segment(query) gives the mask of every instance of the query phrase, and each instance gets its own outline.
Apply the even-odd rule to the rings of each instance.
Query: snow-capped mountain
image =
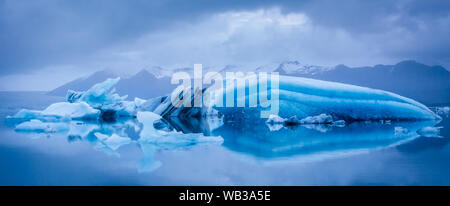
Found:
[[[53,90],[48,92],[47,94],[55,96],[62,96],[66,95],[66,94],[69,89],[77,91],[84,91],[88,89],[98,82],[101,82],[109,78],[113,78],[117,77],[117,75],[107,70],[103,70],[101,71],[95,72],[95,73],[89,76],[84,77],[76,79],[56,88]]]
[[[120,94],[127,94],[129,98],[139,97],[145,99],[155,97],[169,94],[177,85],[170,84],[170,77],[165,76],[161,76],[161,78],[157,78],[155,75],[144,69],[139,72],[133,76],[129,78],[122,78],[116,86],[116,91]]]
[[[335,68],[333,67],[327,67],[311,65],[307,64],[303,64],[298,61],[285,61],[278,65],[278,66],[275,71],[281,73],[279,74],[292,75],[302,75],[300,74],[307,75],[314,75],[323,73],[331,70]]]
[[[331,69],[318,70],[314,69],[310,70],[306,69],[292,70],[288,72],[284,71],[284,67],[280,66],[277,70],[281,75],[286,75],[303,77],[344,83],[373,88],[380,89],[396,93],[428,104],[439,103],[450,103],[450,72],[441,66],[428,66],[411,60],[400,62],[394,65],[378,65],[371,67],[348,67],[344,65],[339,65]]]
[[[145,70],[159,79],[165,77],[170,77],[172,73],[172,71],[165,69],[159,66],[155,66],[151,67],[142,69]]]

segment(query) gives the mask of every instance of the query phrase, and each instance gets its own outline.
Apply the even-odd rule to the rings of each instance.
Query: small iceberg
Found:
[[[395,121],[428,120],[442,119],[424,105],[411,99],[389,92],[381,90],[339,83],[297,77],[279,76],[279,87],[275,93],[279,93],[279,112],[277,115],[281,117],[290,117],[295,116],[300,119],[308,118],[303,121],[325,121],[318,118],[326,118],[331,119],[327,116],[318,116],[322,114],[330,115],[333,120],[344,120],[345,122],[390,120]],[[258,112],[264,108],[255,109],[247,107],[241,108],[237,107],[231,108],[213,106],[213,108],[224,114],[232,116],[236,116],[242,113],[246,116],[251,118],[258,115],[251,115],[252,111]],[[224,101],[228,93],[215,90],[209,91],[207,88],[206,93],[219,93],[219,98],[215,101]],[[257,91],[253,94],[246,93],[246,99],[253,95],[265,95],[270,92],[273,88],[268,88],[269,92],[262,91]],[[249,89],[250,85],[245,85],[245,91],[254,91]],[[315,120],[311,118],[315,116]]]
[[[7,119],[12,120],[16,122],[21,122],[34,119],[43,121],[48,122],[53,122],[73,120],[88,120],[97,119],[101,112],[98,110],[93,108],[86,103],[85,102],[75,103],[62,102],[58,102],[50,105],[45,109],[41,111],[23,109],[19,111],[19,112],[12,116],[8,116]]]
[[[333,123],[333,119],[331,115],[323,114],[319,114],[321,115],[307,117],[299,121],[300,124],[329,124]]]
[[[277,131],[286,126],[287,127],[298,126],[300,125],[306,128],[313,129],[323,132],[327,132],[329,127],[343,127],[347,124],[344,120],[340,120],[334,121],[331,115],[323,114],[319,115],[306,117],[300,120],[295,116],[288,118],[283,118],[276,115],[270,115],[266,122],[266,126],[267,125],[271,131]]]
[[[8,116],[7,120],[14,123],[18,123],[34,119],[40,120],[44,122],[56,122],[76,120],[91,121],[104,121],[108,122],[115,121],[120,118],[134,118],[139,108],[147,101],[142,99],[136,98],[132,101],[125,100],[128,96],[119,96],[115,91],[114,86],[121,78],[117,78],[115,79],[109,79],[95,85],[87,91],[80,92],[69,90],[66,96],[68,102],[58,102],[50,105],[45,109],[41,111],[24,109],[21,110],[13,116]]]
[[[271,114],[267,120],[266,123],[267,124],[273,125],[274,124],[282,124],[287,120],[284,118],[282,118],[277,115],[275,115]]]
[[[406,128],[402,127],[398,126],[400,127],[395,127],[394,130],[394,135],[398,137],[410,135],[412,133]]]
[[[444,106],[446,107],[436,107],[435,110],[437,114],[443,116],[448,117],[450,112],[450,107],[448,106]]]
[[[425,127],[418,130],[417,131],[418,134],[425,137],[435,137],[440,138],[443,136],[440,136],[440,129],[444,128],[442,127],[435,127],[427,126],[429,127]]]

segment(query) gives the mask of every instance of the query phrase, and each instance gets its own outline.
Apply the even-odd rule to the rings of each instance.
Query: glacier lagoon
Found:
[[[393,121],[389,118],[379,121],[348,121],[343,124],[267,124],[265,119],[254,119],[250,125],[245,118],[249,115],[234,115],[232,119],[214,118],[187,119],[169,116],[164,119],[152,112],[138,112],[135,118],[122,118],[112,122],[81,119],[76,115],[83,111],[89,118],[98,113],[81,104],[69,112],[74,118],[67,120],[58,116],[62,111],[54,113],[62,106],[57,104],[45,109],[51,103],[65,101],[60,99],[37,93],[28,94],[20,93],[2,93],[2,98],[5,103],[2,109],[2,162],[5,167],[0,183],[4,184],[47,185],[176,185],[184,184],[203,185],[217,184],[230,185],[372,185],[448,184],[445,166],[448,131],[446,127],[448,123],[447,117],[437,121],[432,118],[426,118],[420,121]],[[31,121],[11,122],[4,118],[8,115],[13,115],[24,108],[33,109]],[[123,110],[119,115],[128,116],[134,108],[145,103],[138,99],[120,105]],[[113,92],[107,94],[101,101],[125,100]],[[78,93],[71,93],[70,97],[84,98]],[[437,132],[435,126],[445,126]],[[239,110],[231,109],[231,114]],[[221,110],[226,114],[227,110]]]

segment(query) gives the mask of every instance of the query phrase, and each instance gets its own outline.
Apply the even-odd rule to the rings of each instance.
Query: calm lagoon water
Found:
[[[261,122],[246,124],[229,123],[212,132],[211,136],[221,136],[224,142],[176,145],[163,145],[141,144],[134,142],[113,149],[106,147],[98,141],[92,133],[99,132],[108,134],[119,133],[124,134],[136,141],[139,137],[139,132],[134,129],[139,123],[133,120],[111,124],[81,124],[86,133],[82,135],[69,135],[65,133],[26,133],[16,132],[13,127],[5,121],[5,116],[14,114],[21,108],[42,109],[54,102],[65,101],[59,97],[53,97],[37,92],[0,92],[0,185],[450,185],[450,119],[446,117],[436,126],[444,126],[441,130],[441,138],[417,136],[410,132],[426,126],[435,126],[434,122],[382,123],[366,123],[352,124],[345,127],[316,127],[270,128]],[[395,133],[395,127],[408,129],[401,132]]]

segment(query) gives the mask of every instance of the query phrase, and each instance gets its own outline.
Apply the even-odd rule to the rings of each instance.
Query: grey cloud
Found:
[[[373,1],[364,1],[350,0],[337,2],[332,0],[280,1],[240,1],[236,0],[226,1],[209,1],[205,0],[191,1],[174,0],[166,1],[146,1],[142,0],[122,1],[97,0],[63,1],[41,0],[30,1],[0,0],[0,75],[16,74],[38,70],[49,65],[68,64],[80,64],[80,62],[91,61],[90,57],[98,51],[117,45],[125,45],[144,35],[169,29],[187,24],[196,24],[219,12],[254,10],[261,8],[279,7],[283,13],[300,12],[306,14],[316,26],[326,29],[337,29],[345,31],[358,42],[348,46],[366,44],[391,59],[400,59],[404,58],[421,60],[431,63],[450,65],[450,52],[446,45],[450,43],[448,39],[450,32],[450,1],[432,1],[407,0],[391,1],[387,0]],[[332,48],[344,56],[351,48]],[[336,61],[350,59],[350,57],[343,58],[336,56]],[[320,39],[315,39],[314,42],[325,42]],[[315,56],[322,52],[317,50]],[[384,45],[386,41],[392,43]],[[317,45],[314,47],[326,47]]]

